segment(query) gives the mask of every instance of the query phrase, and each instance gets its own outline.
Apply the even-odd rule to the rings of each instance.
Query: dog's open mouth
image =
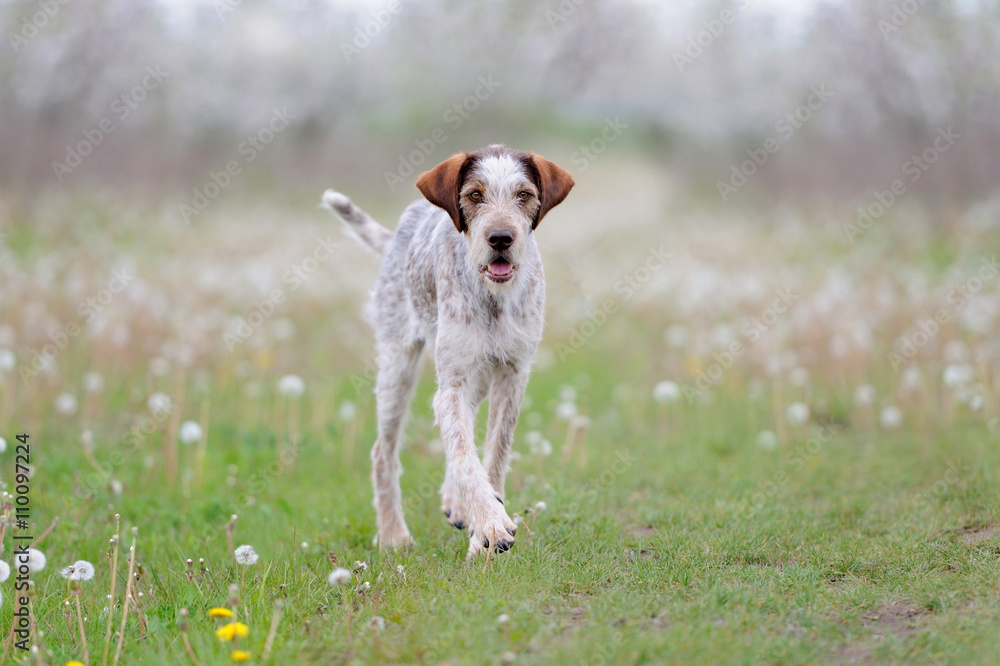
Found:
[[[516,266],[502,259],[493,260],[488,266],[481,266],[479,271],[485,274],[487,278],[495,282],[502,283],[511,279],[517,269]]]

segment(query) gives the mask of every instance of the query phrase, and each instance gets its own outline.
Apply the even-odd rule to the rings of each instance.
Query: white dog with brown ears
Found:
[[[565,198],[575,182],[568,172],[539,156],[493,145],[472,153],[458,153],[419,177],[416,186],[426,199],[407,207],[394,234],[380,225],[341,194],[328,189],[322,203],[337,212],[364,244],[384,258],[377,284],[366,313],[375,330],[379,369],[376,384],[378,435],[371,453],[379,545],[388,548],[413,543],[403,515],[400,486],[399,441],[417,379],[420,356],[426,346],[433,349],[438,386],[433,405],[446,452],[446,473],[441,491],[443,512],[453,527],[470,529],[469,556],[512,548],[516,527],[504,509],[504,486],[513,438],[533,356],[542,337],[545,294],[543,267],[533,233],[544,216]],[[490,403],[483,461],[479,459],[474,434],[475,414],[486,396]]]

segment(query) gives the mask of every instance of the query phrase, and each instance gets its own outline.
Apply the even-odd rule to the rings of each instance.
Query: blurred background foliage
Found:
[[[332,183],[385,194],[383,174],[439,126],[448,137],[427,162],[495,140],[549,154],[558,161],[597,136],[608,117],[630,125],[622,143],[644,158],[678,197],[719,202],[716,183],[727,178],[731,167],[775,132],[776,122],[805,102],[812,88],[824,85],[832,97],[737,197],[738,205],[756,206],[836,200],[852,211],[851,197],[865,197],[897,176],[901,164],[930,145],[938,128],[950,126],[961,135],[962,159],[944,160],[927,174],[913,195],[941,207],[992,198],[1000,168],[1000,25],[997,3],[989,0],[789,2],[654,2],[646,0],[339,2],[324,0],[158,0],[2,0],[0,8],[4,52],[0,62],[0,188],[13,206],[54,187],[144,192],[180,202],[233,155],[243,138],[265,126],[274,108],[288,109],[292,126],[249,167],[237,187],[254,191],[267,184],[307,194]],[[58,179],[52,165],[108,116],[116,127],[87,159],[87,166]],[[475,92],[479,77],[493,77],[501,86],[456,128],[442,119],[448,110]],[[163,82],[121,120],[111,105],[141,82],[150,65],[168,73]],[[416,193],[407,185],[389,194],[403,201]]]

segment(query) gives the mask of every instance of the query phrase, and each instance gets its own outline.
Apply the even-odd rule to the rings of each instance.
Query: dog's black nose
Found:
[[[502,251],[507,249],[513,242],[513,235],[510,231],[504,230],[498,230],[489,232],[487,239],[490,247],[498,251]]]

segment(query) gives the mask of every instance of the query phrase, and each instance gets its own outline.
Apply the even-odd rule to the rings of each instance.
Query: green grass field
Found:
[[[123,533],[113,623],[120,623],[129,529],[137,525],[138,596],[126,629],[123,663],[183,663],[187,660],[178,621],[182,607],[190,610],[189,640],[199,663],[226,663],[230,646],[216,640],[207,609],[227,605],[229,583],[239,583],[238,617],[251,628],[240,644],[260,663],[493,663],[512,657],[523,663],[783,663],[836,662],[997,663],[999,545],[994,521],[1000,508],[997,436],[975,422],[958,419],[947,428],[932,417],[888,435],[864,427],[830,397],[832,425],[822,441],[804,427],[770,450],[755,444],[756,430],[773,419],[770,390],[750,404],[740,392],[719,392],[711,405],[654,404],[642,378],[628,380],[620,371],[641,364],[642,355],[573,358],[567,367],[537,372],[529,388],[535,424],[556,449],[550,456],[522,454],[507,484],[510,511],[547,504],[525,516],[514,550],[490,560],[465,561],[466,537],[446,524],[437,507],[442,458],[427,447],[434,434],[427,402],[434,383],[428,376],[416,401],[403,484],[415,549],[382,555],[371,544],[374,532],[366,451],[373,434],[370,397],[363,396],[354,421],[324,420],[314,429],[311,409],[304,409],[299,454],[281,456],[283,402],[271,385],[254,405],[220,381],[202,398],[211,402],[207,457],[200,489],[191,477],[169,486],[159,454],[166,432],[157,428],[113,473],[126,484],[120,496],[102,484],[86,502],[73,497],[69,478],[83,496],[91,467],[80,452],[59,444],[77,437],[70,427],[46,418],[30,431],[31,456],[42,471],[31,482],[31,514],[36,531],[57,515],[61,522],[41,544],[49,565],[34,577],[33,612],[44,664],[83,658],[76,615],[58,569],[81,557],[95,563],[98,575],[80,593],[91,663],[100,663],[108,613],[109,569],[108,540],[115,532],[114,513],[122,514]],[[590,420],[585,442],[562,458],[567,423],[549,416],[568,384]],[[234,545],[250,543],[261,557],[255,566],[235,566],[227,549],[226,523],[236,513]],[[369,564],[343,591],[325,582],[334,566],[353,568],[355,560]],[[114,415],[129,408],[128,391],[108,388],[101,411]],[[349,385],[309,388],[337,399],[357,399]],[[100,463],[125,443],[108,441],[94,447]],[[271,621],[279,622],[269,659],[261,659]],[[181,449],[181,469],[196,469],[196,451]],[[3,619],[11,622],[14,593],[8,582]],[[186,558],[194,559],[194,577],[187,576]]]
[[[221,208],[201,227],[180,231],[166,222],[144,227],[147,212],[100,202],[73,218],[57,209],[10,223],[0,271],[7,283],[0,346],[14,349],[15,366],[0,372],[0,427],[7,442],[1,474],[7,492],[17,495],[15,434],[30,435],[29,530],[14,529],[13,495],[6,498],[2,559],[9,562],[23,534],[32,534],[48,565],[31,576],[29,654],[7,642],[7,661],[43,664],[112,664],[126,607],[120,664],[230,663],[234,647],[250,653],[250,663],[802,664],[807,663],[991,664],[1000,662],[1000,431],[997,420],[995,330],[959,313],[895,373],[887,357],[901,334],[909,337],[997,242],[986,234],[888,242],[888,223],[847,248],[838,229],[819,235],[787,223],[774,229],[677,223],[666,233],[653,224],[624,236],[592,219],[562,244],[554,228],[538,232],[549,278],[549,324],[518,429],[505,506],[523,520],[512,552],[466,562],[467,535],[448,526],[438,508],[444,460],[429,405],[435,387],[430,363],[424,370],[402,456],[404,501],[415,548],[384,554],[376,548],[367,452],[374,436],[370,333],[360,319],[360,302],[374,275],[374,261],[344,243],[336,259],[314,267],[299,291],[280,280],[288,266],[304,265],[320,237],[340,230],[310,209],[243,217]],[[776,291],[792,284],[802,299],[720,374],[702,397],[686,397],[748,317],[767,318]],[[229,351],[223,333],[237,316],[247,317],[270,285],[285,285],[287,298],[257,331]],[[129,256],[137,276],[92,323],[74,305],[100,295]],[[28,376],[50,320],[82,326],[47,366]],[[218,640],[210,608],[231,607],[249,632],[235,644]],[[16,572],[2,584],[1,623],[10,628],[20,604]],[[673,251],[671,262],[650,277],[637,269],[661,241]],[[94,563],[95,577],[72,587],[59,571],[80,559]],[[306,381],[301,399],[279,395],[279,379],[293,372]],[[176,443],[186,420],[205,425],[204,445]],[[250,544],[260,556],[254,565],[236,565],[230,553],[231,546]],[[336,567],[355,570],[347,587],[333,587],[326,579]],[[583,325],[605,297],[615,302],[599,325]],[[158,391],[170,396],[171,410],[154,412],[149,399]],[[132,528],[138,529],[132,588],[128,576]],[[641,290],[616,290],[621,276],[639,279]],[[112,569],[116,515],[121,517],[120,552]],[[1000,300],[992,280],[976,298]],[[583,244],[601,248],[581,260]]]

